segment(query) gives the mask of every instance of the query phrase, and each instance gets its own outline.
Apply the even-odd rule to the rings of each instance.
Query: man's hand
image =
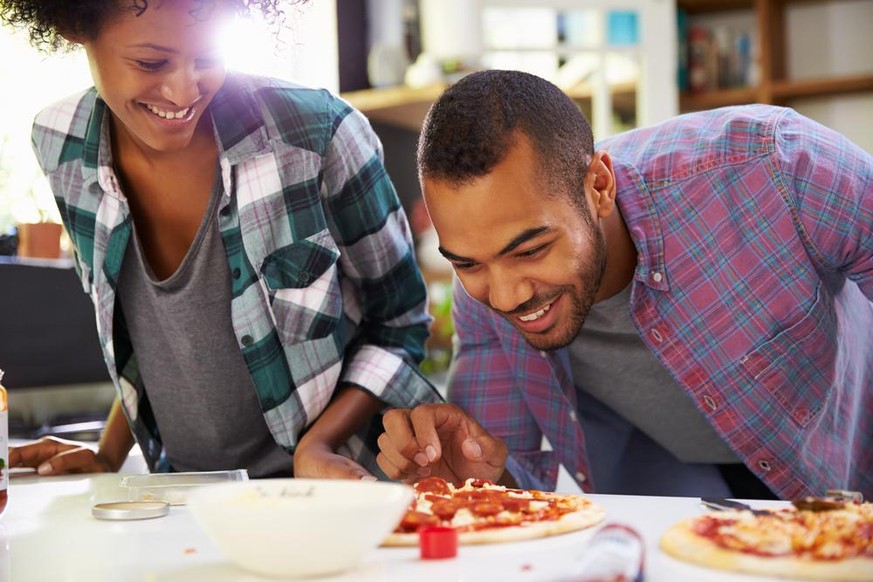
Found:
[[[308,441],[304,438],[294,453],[294,476],[298,478],[318,478],[335,479],[376,480],[376,478],[360,465],[348,458],[336,453],[325,443]]]
[[[474,420],[456,405],[445,403],[421,405],[413,409],[396,409],[388,411],[383,417],[384,432],[378,439],[380,451],[376,461],[388,477],[410,483],[429,476],[437,476],[459,485],[468,478],[478,478],[497,482],[503,474],[507,455],[507,447],[502,441],[491,436]]]
[[[107,460],[83,443],[50,437],[45,437],[37,441],[20,446],[9,448],[9,467],[14,468],[35,468],[38,474],[43,476],[71,473],[89,473],[112,472],[112,468]]]

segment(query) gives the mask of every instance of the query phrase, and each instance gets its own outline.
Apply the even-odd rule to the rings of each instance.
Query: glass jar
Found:
[[[8,401],[6,389],[0,383],[0,514],[2,514],[7,504],[8,497],[7,493],[9,468],[8,465]],[[3,371],[0,369],[0,381],[2,381]]]

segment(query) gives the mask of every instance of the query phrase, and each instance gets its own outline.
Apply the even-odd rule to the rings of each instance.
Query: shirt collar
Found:
[[[267,133],[263,116],[259,112],[252,88],[243,77],[229,72],[225,83],[215,96],[209,107],[215,130],[226,193],[230,191],[227,183],[230,178],[230,166],[269,150]],[[103,191],[117,198],[123,198],[114,169],[110,137],[110,117],[108,108],[103,100],[97,95],[85,135],[82,171],[85,186],[97,181]]]
[[[269,140],[264,118],[260,111],[252,85],[246,82],[246,77],[238,74],[228,73],[225,83],[215,96],[209,106],[215,129],[219,149],[220,157],[227,159],[229,164],[233,165],[269,150]]]
[[[650,192],[644,180],[634,166],[613,159],[617,192],[616,198],[618,206],[638,253],[638,258],[634,276],[634,280],[660,291],[668,291],[670,278],[665,261],[663,236],[659,218]]]

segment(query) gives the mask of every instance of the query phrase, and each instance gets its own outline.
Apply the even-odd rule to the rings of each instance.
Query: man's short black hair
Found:
[[[568,193],[577,203],[584,199],[583,181],[593,152],[593,137],[589,123],[573,101],[555,85],[537,76],[523,72],[506,70],[487,70],[467,75],[443,93],[430,109],[419,139],[417,154],[419,177],[460,184],[485,175],[504,159],[521,132],[528,138],[539,159],[539,166],[548,187],[544,194]]]

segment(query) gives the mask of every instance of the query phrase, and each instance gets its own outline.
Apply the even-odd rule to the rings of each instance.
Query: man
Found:
[[[418,163],[425,200],[445,257],[453,263],[458,278],[453,309],[457,337],[448,404],[431,404],[387,414],[378,461],[389,476],[410,480],[436,474],[455,481],[474,476],[536,488],[554,488],[561,463],[584,490],[603,493],[795,498],[836,487],[873,492],[873,159],[848,140],[788,109],[764,106],[734,107],[684,116],[593,145],[590,127],[571,101],[549,82],[520,72],[488,71],[467,76],[438,99],[429,114],[419,142]]]

